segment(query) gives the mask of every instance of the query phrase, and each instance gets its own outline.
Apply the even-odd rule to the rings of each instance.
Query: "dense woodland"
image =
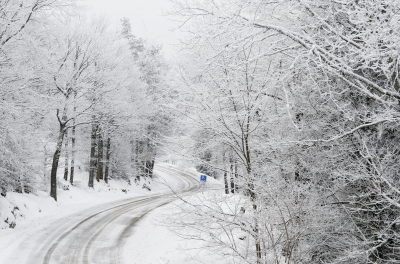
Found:
[[[108,181],[109,177],[138,181],[142,177],[152,177],[156,148],[151,139],[157,137],[161,125],[166,123],[159,102],[166,87],[165,76],[168,68],[163,58],[161,48],[133,35],[128,19],[121,19],[120,31],[116,32],[110,29],[106,18],[87,15],[85,11],[73,1],[35,0],[0,1],[0,65],[1,99],[0,108],[2,117],[0,121],[0,189],[3,196],[10,191],[33,193],[39,189],[50,189],[51,196],[57,201],[57,185],[74,184],[75,166],[90,172],[88,182],[78,184],[92,187],[96,180]],[[58,164],[63,164],[65,182],[57,183]]]
[[[74,167],[83,165],[89,173],[88,182],[80,183],[92,187],[97,181],[118,178],[133,181],[152,176],[155,159],[160,148],[182,158],[186,165],[194,165],[200,171],[221,180],[224,188],[219,195],[206,196],[198,204],[189,202],[181,208],[182,217],[174,223],[186,231],[191,228],[200,234],[195,238],[206,240],[210,247],[232,263],[400,263],[400,79],[399,75],[400,47],[400,0],[394,0],[175,0],[171,16],[181,21],[180,29],[186,32],[179,52],[179,62],[173,68],[164,61],[161,47],[134,36],[127,19],[122,19],[119,32],[113,32],[103,17],[89,17],[72,2],[52,0],[14,0],[0,2],[0,190],[3,197],[8,192],[33,192],[46,189],[57,200],[57,185],[65,184],[56,177],[58,164],[64,164],[64,180],[74,184]]]

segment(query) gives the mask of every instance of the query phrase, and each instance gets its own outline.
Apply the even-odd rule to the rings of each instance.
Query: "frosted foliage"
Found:
[[[200,168],[212,169],[225,184],[225,193],[232,193],[232,182],[239,187],[233,191],[242,195],[248,204],[245,208],[246,216],[209,207],[214,216],[220,215],[220,229],[232,231],[238,226],[250,237],[249,248],[240,248],[234,236],[230,241],[219,234],[208,238],[212,245],[218,244],[224,254],[235,255],[237,263],[399,263],[400,236],[399,232],[400,202],[398,143],[400,86],[398,78],[399,34],[399,1],[288,1],[246,1],[242,0],[206,1],[174,1],[176,18],[181,20],[183,28],[191,33],[183,42],[184,58],[180,72],[180,105],[175,109],[188,118],[181,122],[187,134],[180,139],[193,147],[188,153]],[[242,226],[247,220],[249,229]],[[240,205],[232,199],[231,204]]]
[[[33,0],[19,1],[0,1],[0,115],[0,190],[2,195],[12,191],[22,192],[51,191],[52,198],[57,199],[57,186],[61,170],[65,174],[64,178],[74,184],[71,171],[84,169],[100,175],[101,170],[110,179],[136,177],[137,171],[133,165],[132,148],[125,148],[132,139],[140,138],[152,141],[144,130],[159,126],[159,118],[163,112],[159,103],[155,104],[159,90],[165,90],[166,84],[163,80],[166,67],[162,57],[161,47],[154,47],[145,41],[146,51],[140,50],[140,63],[137,56],[131,52],[131,43],[115,29],[111,27],[104,17],[88,15],[85,10],[75,5],[75,1]],[[103,141],[103,150],[96,147],[101,137]],[[93,144],[91,143],[91,127],[95,127]],[[91,164],[88,159],[92,146],[94,151]],[[147,158],[148,162],[154,159],[150,153]],[[148,143],[150,147],[156,148],[154,143]]]

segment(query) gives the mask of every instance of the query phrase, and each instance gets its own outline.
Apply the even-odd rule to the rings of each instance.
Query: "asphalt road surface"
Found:
[[[190,195],[196,192],[200,187],[199,182],[193,176],[168,166],[158,165],[155,171],[163,172],[175,177],[180,181],[180,188],[165,194],[132,198],[103,204],[71,215],[66,218],[56,220],[33,236],[22,243],[18,249],[6,263],[52,264],[67,263],[124,263],[122,256],[123,245],[128,237],[134,235],[132,230],[136,223],[145,215],[149,212],[170,202],[177,199],[177,195],[182,196]]]

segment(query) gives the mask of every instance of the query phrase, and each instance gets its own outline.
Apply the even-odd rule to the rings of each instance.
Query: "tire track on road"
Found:
[[[47,251],[43,259],[43,264],[62,263],[91,263],[91,257],[93,252],[99,252],[98,245],[102,243],[99,238],[104,236],[111,235],[113,230],[118,227],[120,219],[131,217],[123,229],[115,238],[110,240],[113,244],[111,247],[103,250],[108,250],[108,254],[105,253],[109,261],[101,263],[122,263],[123,261],[120,256],[124,243],[134,227],[146,214],[155,209],[167,204],[183,195],[188,195],[197,191],[200,187],[198,183],[190,174],[162,166],[157,166],[157,170],[164,172],[179,178],[186,183],[184,187],[180,191],[171,189],[173,193],[152,196],[118,205],[102,210],[87,217],[76,224],[57,239]],[[132,218],[131,213],[136,211],[141,212]],[[146,209],[143,211],[137,211],[142,207]],[[67,261],[62,261],[65,256]],[[88,223],[90,223],[88,227],[84,226]],[[82,228],[84,232],[79,233]]]

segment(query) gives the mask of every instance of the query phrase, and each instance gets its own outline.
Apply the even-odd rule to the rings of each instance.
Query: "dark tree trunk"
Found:
[[[111,148],[111,141],[110,137],[107,138],[106,149],[106,155],[105,168],[105,172],[104,179],[106,183],[108,183],[109,173],[110,160]]]
[[[227,174],[226,170],[224,171],[224,175],[225,189],[225,193],[228,194],[229,194],[229,187],[228,183]]]
[[[74,177],[74,169],[75,153],[76,135],[75,120],[72,129],[71,146],[72,150],[71,151],[71,159],[70,176],[70,181],[71,185],[73,185]]]
[[[255,242],[257,260],[256,264],[261,264],[262,253],[261,250],[261,245],[259,235],[259,226],[257,216],[254,216],[254,226],[253,230]],[[253,208],[254,212],[257,212],[258,208],[257,204],[256,203],[256,198],[257,198],[255,190],[254,180],[251,175],[251,169],[248,169],[249,177],[248,189],[250,196],[250,198],[253,203]]]
[[[51,181],[50,196],[56,200],[57,202],[57,172],[60,155],[62,149],[62,145],[65,132],[65,124],[66,116],[63,116],[63,121],[59,120],[59,122],[60,126],[58,139],[55,152],[53,156],[53,159],[51,173],[51,177],[50,175]],[[57,118],[58,116],[58,110],[57,112]]]
[[[235,190],[237,194],[238,191],[238,181],[239,183],[238,178],[238,168],[237,161],[235,158],[235,168],[234,166],[235,172],[234,170],[235,178]]]
[[[93,116],[92,128],[91,135],[91,144],[90,159],[89,178],[88,186],[92,188],[94,187],[94,180],[96,165],[96,159],[97,161],[95,150],[96,152],[96,139],[97,129],[97,125],[95,121],[95,117]]]
[[[256,243],[256,250],[257,260],[257,264],[260,263],[261,263],[262,253],[261,248],[261,244],[258,240]],[[257,235],[258,233],[258,229],[254,230],[257,231]]]
[[[152,179],[153,175],[153,171],[155,162],[155,157],[153,157],[153,158],[150,165],[150,176]]]
[[[224,177],[225,189],[225,193],[228,194],[229,194],[229,188],[227,176],[227,171],[225,169],[225,154],[223,154],[223,158],[224,172]]]
[[[65,129],[65,136],[64,134],[65,140],[65,158],[64,175],[64,180],[66,181],[68,180],[69,164],[69,157],[68,148],[69,142],[68,133],[68,129]]]
[[[151,148],[150,139],[147,139],[146,142],[147,147],[146,151],[145,166],[145,171],[146,177],[150,177],[151,158],[152,153],[151,155],[152,150]]]
[[[153,177],[153,173],[155,161],[156,155],[156,151],[154,148],[154,154],[152,155],[152,159],[150,165],[150,169],[149,167],[150,171],[150,175],[151,179]]]
[[[150,173],[151,161],[147,160],[145,162],[145,171],[146,177],[150,177]]]
[[[103,135],[101,130],[99,128],[98,137],[98,152],[97,159],[98,157],[97,164],[97,181],[102,180],[103,180],[103,154],[104,150],[103,145]]]
[[[71,143],[71,160],[70,177],[70,181],[71,185],[73,185],[74,177],[75,159],[76,149],[76,129],[75,124],[76,126],[76,121],[74,117],[73,122],[72,130]],[[75,118],[76,112],[76,91],[74,94],[74,100],[73,115]]]
[[[234,159],[230,158],[230,179],[231,189],[231,193],[234,193],[235,191],[234,173],[234,165],[233,160]]]

